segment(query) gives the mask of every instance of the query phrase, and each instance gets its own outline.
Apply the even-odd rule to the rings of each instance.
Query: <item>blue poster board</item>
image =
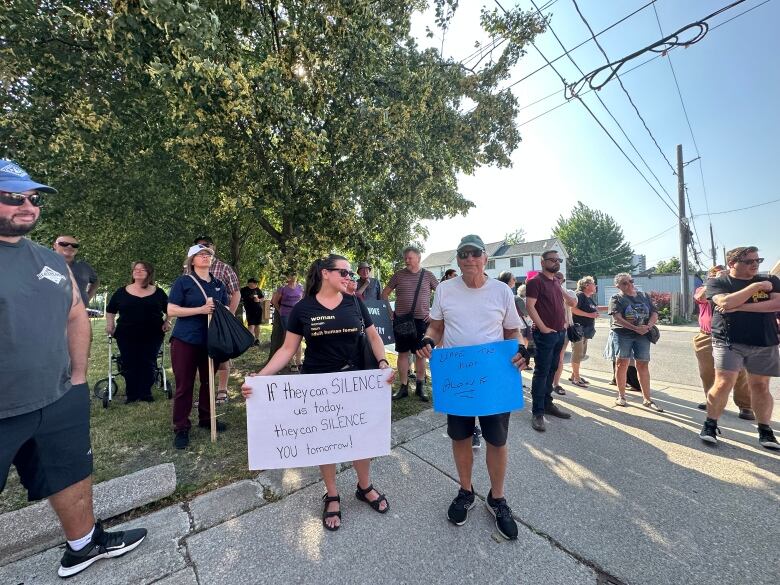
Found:
[[[434,411],[461,416],[476,416],[496,414],[522,409],[524,404],[521,373],[511,362],[517,352],[518,340],[508,340],[480,345],[434,349],[430,361],[433,392]]]

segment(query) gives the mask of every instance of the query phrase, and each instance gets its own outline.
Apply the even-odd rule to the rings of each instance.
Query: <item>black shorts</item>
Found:
[[[396,341],[395,346],[395,351],[398,353],[402,353],[410,351],[415,353],[420,347],[420,342],[424,336],[427,329],[428,323],[423,319],[414,319],[417,332],[417,339],[412,344],[408,341]]]
[[[246,317],[248,325],[260,325],[262,320],[262,312],[252,313],[246,310]]]
[[[499,447],[503,446],[507,441],[510,413],[502,413],[498,414],[478,417],[480,424],[482,435],[488,443],[494,446]],[[447,433],[450,438],[457,441],[469,438],[473,435],[475,424],[475,417],[469,417],[453,415],[447,415]]]
[[[27,490],[29,501],[44,499],[86,478],[92,473],[93,461],[90,439],[90,399],[87,383],[74,386],[55,402],[41,409],[28,413],[0,420],[0,493],[4,489],[11,464],[16,467],[22,483]]]

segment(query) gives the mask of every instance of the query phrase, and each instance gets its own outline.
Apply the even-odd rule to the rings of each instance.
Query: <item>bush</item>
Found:
[[[663,309],[667,309],[667,316],[669,311],[671,308],[671,293],[667,292],[662,292],[650,291],[649,295],[658,310],[660,315]]]

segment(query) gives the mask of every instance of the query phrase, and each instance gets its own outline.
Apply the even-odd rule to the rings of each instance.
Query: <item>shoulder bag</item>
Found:
[[[414,312],[419,295],[421,286],[425,273],[425,269],[421,269],[420,277],[416,289],[410,313],[402,315],[396,314],[393,323],[393,330],[396,342],[397,344],[401,339],[401,343],[406,342],[407,345],[411,345],[417,342],[418,335],[414,316]]]
[[[361,329],[358,337],[356,351],[356,357],[354,365],[358,370],[370,370],[379,368],[379,364],[376,358],[365,330],[365,323],[360,308],[357,297],[353,296],[353,301],[359,317],[361,325]]]

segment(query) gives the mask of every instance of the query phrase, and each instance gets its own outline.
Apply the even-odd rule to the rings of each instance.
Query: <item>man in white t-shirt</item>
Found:
[[[444,347],[476,345],[510,339],[516,339],[520,349],[519,334],[522,323],[517,312],[511,290],[502,282],[488,277],[484,272],[487,261],[485,245],[479,236],[470,235],[463,237],[457,249],[457,261],[462,275],[444,282],[438,286],[430,313],[430,320],[417,357],[430,358],[432,348],[440,344]],[[479,417],[483,437],[487,444],[486,462],[492,486],[486,498],[486,505],[495,518],[497,530],[507,539],[516,539],[519,530],[504,497],[504,483],[507,461],[507,438],[510,412]],[[452,441],[453,454],[459,476],[460,488],[448,511],[448,519],[459,527],[466,522],[468,512],[476,503],[471,479],[473,462],[472,439],[476,418],[448,415],[448,434]],[[526,363],[519,352],[512,360],[515,366],[522,369]]]

